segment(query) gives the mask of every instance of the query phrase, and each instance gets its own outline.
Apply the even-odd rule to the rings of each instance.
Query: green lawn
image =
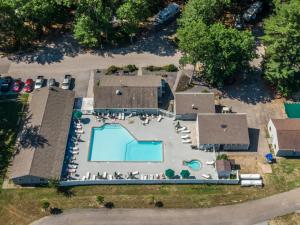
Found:
[[[277,217],[271,220],[268,224],[271,225],[300,225],[300,213],[290,213],[292,214],[288,214],[283,216]]]
[[[249,200],[261,198],[267,196],[292,189],[300,186],[300,159],[279,159],[277,163],[272,166],[274,173],[264,177],[265,188],[243,188],[237,185],[132,185],[126,185],[112,186],[104,185],[79,187],[75,187],[67,190],[63,193],[58,191],[54,188],[29,188],[10,190],[0,190],[0,225],[25,225],[47,214],[41,210],[41,204],[43,200],[48,200],[53,207],[58,207],[63,209],[97,207],[96,196],[100,195],[104,196],[105,201],[112,201],[116,207],[136,208],[145,207],[154,207],[153,203],[153,199],[163,201],[164,207],[175,208],[183,208],[210,207],[220,205],[232,204]],[[0,112],[1,120],[0,124],[2,141],[1,146],[1,161],[2,173],[4,172],[8,162],[16,136],[18,118],[23,115],[21,110],[25,100],[12,102],[4,102],[0,101]]]

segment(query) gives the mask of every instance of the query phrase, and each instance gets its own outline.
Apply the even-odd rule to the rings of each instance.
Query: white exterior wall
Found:
[[[270,137],[270,141],[275,153],[275,155],[277,155],[279,148],[278,143],[277,130],[273,123],[271,119],[270,119],[268,123],[268,132]]]

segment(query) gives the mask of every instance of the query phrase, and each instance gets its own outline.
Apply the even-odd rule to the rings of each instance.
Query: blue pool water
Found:
[[[161,141],[137,141],[124,127],[119,124],[106,124],[98,128],[92,128],[92,132],[90,145],[89,160],[92,161],[163,161],[163,149]]]
[[[184,165],[188,166],[189,168],[195,171],[200,170],[202,166],[200,161],[198,160],[193,160],[189,161],[184,161]]]

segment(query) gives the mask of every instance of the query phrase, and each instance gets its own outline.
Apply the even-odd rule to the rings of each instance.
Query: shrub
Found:
[[[114,203],[112,202],[107,202],[103,205],[107,208],[110,209],[114,208]]]
[[[42,204],[42,209],[46,211],[50,206],[50,203],[47,201],[43,201]]]
[[[98,204],[103,204],[104,200],[104,197],[100,195],[96,197],[96,200]]]
[[[222,155],[218,155],[216,159],[219,160],[228,160],[228,156],[225,154],[220,154]]]
[[[200,92],[204,93],[209,93],[209,90],[205,89]]]
[[[63,212],[62,209],[58,208],[50,208],[50,214],[57,215],[57,214],[61,214]]]
[[[111,66],[107,69],[106,75],[111,75],[115,73],[119,70],[122,69],[116,66],[113,65]]]
[[[159,71],[163,69],[162,67],[159,67],[151,65],[152,66],[147,66],[145,69],[152,72],[155,71]]]
[[[155,204],[155,207],[160,208],[162,208],[164,206],[163,202],[159,201],[158,200]]]
[[[131,64],[127,65],[124,69],[126,69],[130,72],[133,72],[139,69],[135,66],[137,65]]]
[[[178,70],[178,69],[174,64],[170,64],[165,66],[162,68],[168,72],[177,72]]]

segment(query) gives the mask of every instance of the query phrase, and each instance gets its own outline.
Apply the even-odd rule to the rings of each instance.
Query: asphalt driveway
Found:
[[[210,208],[198,209],[110,209],[76,209],[67,211],[60,215],[46,217],[32,223],[31,225],[117,225],[203,225],[250,225],[255,224],[272,219],[272,218],[299,210],[300,210],[300,188],[294,190],[265,198],[240,204]]]

